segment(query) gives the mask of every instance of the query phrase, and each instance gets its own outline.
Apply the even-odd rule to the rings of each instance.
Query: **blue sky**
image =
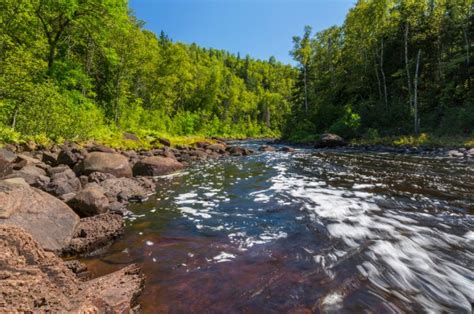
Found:
[[[189,43],[195,42],[201,46],[227,50],[234,53],[239,53],[243,56],[248,54],[255,58],[266,59],[273,55],[279,60],[286,63],[292,62],[288,52],[292,49],[292,36],[302,34],[305,25],[310,25],[315,30],[321,30],[336,24],[341,25],[348,11],[354,4],[356,0],[130,0],[130,7],[138,18],[146,22],[145,28],[159,34],[163,29],[174,41]]]

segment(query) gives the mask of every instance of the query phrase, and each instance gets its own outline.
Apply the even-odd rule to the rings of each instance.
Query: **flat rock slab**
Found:
[[[62,260],[53,253],[44,251],[38,243],[27,233],[23,229],[12,226],[0,226],[0,292],[0,313],[16,313],[20,312],[39,313],[49,312],[56,313],[131,313],[136,307],[136,301],[144,286],[144,277],[137,265],[131,265],[123,269],[105,276],[85,282],[81,282]]]
[[[63,202],[47,193],[29,186],[24,180],[20,179],[0,180],[0,225],[14,225],[22,228],[28,231],[33,237],[44,249],[49,251],[60,252],[69,245],[79,220],[79,216]]]
[[[108,244],[116,238],[123,234],[124,228],[124,224],[123,217],[119,215],[110,213],[103,214],[81,219],[77,227],[74,235],[68,248],[63,252],[70,255],[75,255],[93,251],[98,249]]]

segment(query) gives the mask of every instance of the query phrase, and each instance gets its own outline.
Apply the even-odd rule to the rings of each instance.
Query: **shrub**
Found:
[[[345,109],[344,115],[331,126],[329,130],[331,133],[335,133],[345,138],[352,138],[356,136],[360,125],[360,115],[352,112],[351,106],[346,106]]]

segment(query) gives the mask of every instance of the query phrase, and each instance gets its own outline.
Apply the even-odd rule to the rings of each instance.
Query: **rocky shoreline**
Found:
[[[169,141],[162,139],[159,148],[148,150],[118,150],[97,144],[79,145],[72,142],[50,148],[38,147],[32,143],[0,148],[0,278],[0,312],[49,311],[85,312],[134,312],[140,309],[136,301],[144,286],[144,278],[138,265],[133,265],[106,276],[90,280],[85,266],[73,258],[88,254],[108,245],[124,233],[124,216],[131,214],[127,209],[128,203],[143,201],[155,192],[158,177],[184,168],[196,161],[229,156],[249,156],[255,152],[243,147],[227,145],[223,139],[215,139],[211,142],[199,142],[187,147],[170,147]],[[426,148],[349,145],[336,135],[324,135],[318,143],[310,145],[319,151],[332,150],[381,152],[435,156],[470,160],[474,159],[474,149],[432,149]],[[279,141],[272,141],[259,147],[260,152],[293,152],[294,148]],[[65,262],[61,257],[69,257]]]
[[[340,149],[351,151],[357,151],[383,153],[405,154],[425,156],[462,159],[474,159],[474,148],[458,147],[430,147],[400,146],[376,145],[355,144],[349,143],[337,135],[333,134],[323,134],[319,140],[317,141],[305,143],[295,143],[279,140],[269,141],[267,146],[276,144],[281,145],[288,145],[292,147],[309,148],[313,148],[321,150]]]
[[[128,215],[127,204],[144,200],[155,192],[157,176],[165,175],[184,168],[194,161],[231,156],[246,156],[252,154],[251,150],[236,146],[229,146],[224,141],[200,142],[188,147],[170,147],[169,141],[162,139],[159,144],[163,147],[150,150],[117,150],[98,144],[81,145],[70,143],[46,149],[31,143],[0,148],[0,269],[1,279],[0,312],[35,312],[40,311],[65,312],[134,312],[140,310],[136,300],[143,288],[144,278],[138,266],[133,265],[106,276],[86,281],[85,266],[74,260],[65,262],[61,257],[74,257],[90,253],[108,244],[124,232],[124,215]]]

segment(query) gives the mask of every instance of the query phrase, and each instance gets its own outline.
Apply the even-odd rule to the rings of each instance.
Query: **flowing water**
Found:
[[[363,152],[298,150],[293,153],[270,152],[247,157],[234,157],[197,163],[182,172],[161,178],[156,196],[144,203],[132,206],[135,216],[128,220],[125,236],[102,253],[86,260],[91,271],[98,276],[131,263],[140,263],[148,279],[141,303],[146,313],[294,313],[327,312],[349,313],[446,312],[471,313],[474,299],[474,163],[466,161],[440,158]]]

